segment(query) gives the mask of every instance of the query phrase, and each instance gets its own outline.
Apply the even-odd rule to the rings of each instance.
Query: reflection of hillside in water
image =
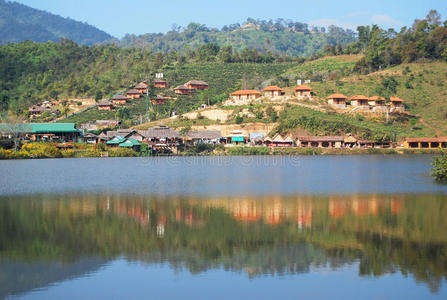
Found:
[[[378,276],[390,272],[400,271],[413,274],[419,280],[429,283],[434,290],[447,275],[446,247],[447,211],[443,196],[429,195],[355,195],[268,197],[213,198],[186,198],[178,197],[164,198],[127,195],[115,195],[105,196],[88,194],[73,196],[50,196],[4,198],[0,200],[0,226],[0,257],[32,261],[42,259],[75,261],[94,254],[114,258],[124,254],[128,259],[154,263],[167,262],[174,269],[187,269],[194,273],[203,272],[211,268],[222,268],[226,270],[243,271],[250,276],[266,274],[291,274],[307,272],[314,266],[331,266],[335,268],[347,263],[358,262],[360,274]],[[39,245],[31,254],[27,250],[30,245]]]

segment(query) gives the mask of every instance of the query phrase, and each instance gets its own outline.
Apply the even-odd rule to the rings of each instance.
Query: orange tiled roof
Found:
[[[262,94],[257,90],[239,90],[237,91],[236,91],[230,94],[230,95],[234,96],[241,95],[257,95]]]
[[[263,91],[282,91],[282,89],[280,87],[276,86],[269,86],[265,88],[264,87]]]
[[[371,101],[384,101],[387,100],[383,97],[377,96],[373,96],[368,99]]]
[[[333,94],[329,96],[328,95],[328,99],[347,99],[347,97],[346,96],[342,94],[336,93],[337,94]]]
[[[368,97],[367,97],[363,95],[356,95],[350,98],[352,99],[349,100],[368,100]]]
[[[404,100],[398,97],[390,97],[390,101],[395,102],[404,102]]]
[[[310,86],[304,85],[299,85],[301,86],[297,86],[295,89],[295,91],[312,91],[312,88]]]

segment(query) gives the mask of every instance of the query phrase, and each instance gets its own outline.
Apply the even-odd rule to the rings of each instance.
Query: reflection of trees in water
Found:
[[[398,271],[414,274],[416,279],[428,283],[434,292],[438,289],[442,278],[447,278],[447,235],[447,206],[443,205],[445,197],[430,195],[370,195],[306,197],[302,196],[284,197],[221,199],[174,198],[170,199],[148,197],[83,195],[74,197],[15,197],[0,200],[0,256],[31,261],[42,259],[72,261],[88,256],[101,255],[112,258],[122,255],[133,259],[150,263],[167,262],[175,269],[187,269],[194,273],[216,268],[245,272],[249,276],[258,276],[264,274],[292,274],[306,272],[313,266],[329,266],[337,268],[355,261],[360,261],[360,275],[379,276],[386,273]]]
[[[326,251],[309,243],[300,242],[297,244],[272,247],[267,246],[254,250],[236,249],[230,256],[222,255],[215,257],[206,257],[196,252],[185,249],[167,249],[147,254],[127,256],[127,259],[149,263],[163,263],[167,262],[172,268],[179,271],[186,269],[195,274],[204,272],[210,269],[222,269],[236,272],[243,271],[251,277],[263,275],[283,275],[303,273],[309,272],[311,267],[327,267],[336,268],[345,264],[354,262],[354,258],[344,255],[347,253],[339,253],[333,256],[328,256]]]

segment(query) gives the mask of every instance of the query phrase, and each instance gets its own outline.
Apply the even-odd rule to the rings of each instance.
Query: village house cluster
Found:
[[[60,110],[56,108],[54,108],[54,103],[50,101],[44,101],[42,102],[32,106],[28,109],[28,112],[31,120],[41,116],[46,112],[50,113],[52,116],[56,116],[60,114]]]
[[[234,130],[224,135],[218,130],[192,130],[183,134],[162,124],[146,130],[124,129],[110,130],[97,135],[90,133],[83,134],[82,130],[77,129],[74,123],[38,123],[16,124],[0,123],[0,138],[11,138],[18,136],[25,141],[32,142],[52,142],[61,148],[68,148],[73,147],[73,143],[82,142],[92,144],[104,143],[111,147],[124,147],[131,148],[136,151],[140,150],[142,144],[146,144],[154,153],[178,153],[179,147],[183,145],[190,146],[202,143],[209,144],[221,144],[227,147],[241,146],[252,147],[270,147],[331,148],[339,149],[344,148],[411,148],[422,149],[447,148],[447,137],[433,138],[408,138],[401,144],[396,144],[389,141],[377,141],[361,139],[351,135],[341,136],[297,136],[276,134],[271,137],[258,132],[249,132],[242,130]]]
[[[404,100],[397,97],[390,97],[389,102],[388,103],[384,97],[376,96],[367,97],[363,95],[355,95],[350,98],[340,93],[336,93],[327,97],[328,105],[338,110],[344,110],[354,112],[363,112],[382,113],[391,112],[400,113],[405,112]],[[255,89],[239,90],[231,93],[229,99],[223,104],[228,106],[235,105],[246,105],[257,102],[263,98],[266,100],[274,102],[277,101],[282,101],[285,94],[284,89],[277,86],[269,86],[260,91]],[[294,88],[294,92],[292,96],[298,99],[307,99],[311,100],[315,95],[312,88],[307,85],[301,85]]]
[[[112,98],[103,100],[97,104],[98,110],[113,110],[117,106],[124,105],[131,99],[140,99],[144,95],[148,93],[149,85],[147,81],[142,81],[133,87],[133,88],[126,91],[125,95],[121,94],[115,94]],[[191,80],[186,83],[175,88],[173,90],[176,94],[185,95],[190,95],[192,91],[197,90],[206,90],[210,86],[206,82],[198,80]],[[168,82],[165,80],[160,78],[156,78],[151,81],[154,88],[164,89],[168,88]],[[168,97],[160,95],[156,95],[155,99],[151,99],[151,103],[157,105],[164,104],[168,101],[173,99],[172,97]]]

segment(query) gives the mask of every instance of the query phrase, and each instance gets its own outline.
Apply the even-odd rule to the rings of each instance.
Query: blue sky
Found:
[[[15,0],[18,2],[62,16],[89,23],[117,37],[121,37],[127,33],[139,34],[155,32],[165,32],[171,29],[172,24],[184,26],[191,22],[196,22],[217,28],[234,23],[241,23],[249,17],[263,19],[271,19],[282,18],[307,23],[312,25],[327,26],[332,24],[343,27],[355,29],[357,25],[370,24],[377,24],[383,27],[399,29],[403,26],[410,26],[415,18],[423,19],[430,9],[436,9],[442,14],[443,20],[447,19],[447,0],[377,0],[373,1],[351,0],[309,0],[305,1],[295,0],[247,0],[222,0],[218,1],[206,0],[155,0]]]

